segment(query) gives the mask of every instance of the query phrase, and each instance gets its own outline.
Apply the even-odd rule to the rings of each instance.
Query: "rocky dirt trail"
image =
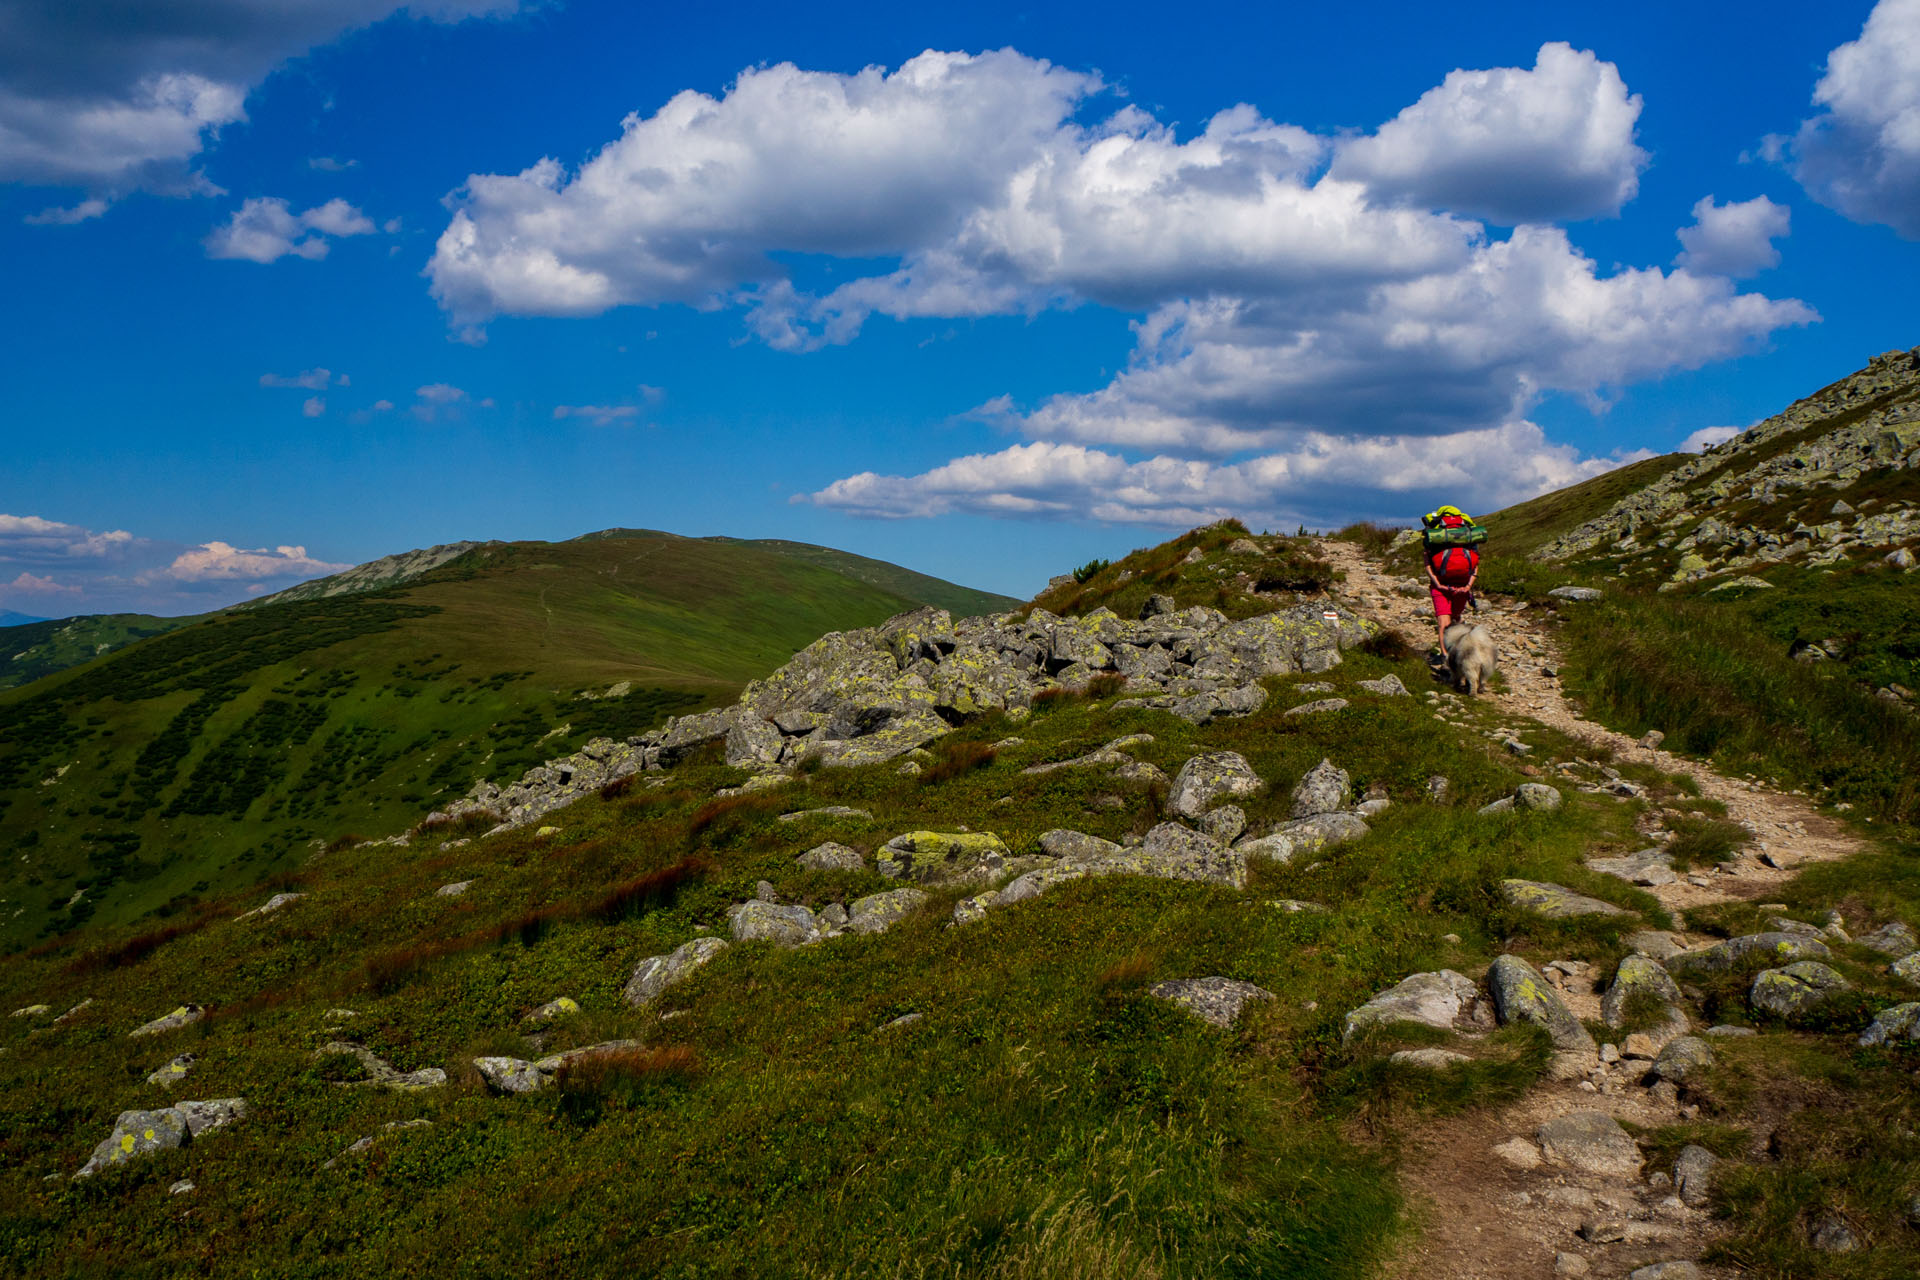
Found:
[[[1542,1125],[1576,1125],[1586,1112],[1645,1127],[1679,1124],[1693,1113],[1671,1084],[1646,1088],[1635,1082],[1649,1063],[1619,1061],[1570,1079],[1547,1079],[1515,1104],[1437,1121],[1409,1140],[1402,1184],[1421,1222],[1420,1236],[1403,1251],[1392,1273],[1422,1280],[1501,1280],[1561,1276],[1625,1277],[1665,1262],[1664,1280],[1735,1275],[1733,1271],[1696,1265],[1714,1227],[1708,1212],[1679,1198],[1670,1171],[1607,1159],[1601,1151],[1591,1161],[1542,1160]],[[1539,610],[1489,601],[1472,619],[1492,631],[1500,651],[1501,689],[1481,697],[1499,711],[1500,728],[1489,732],[1525,739],[1529,721],[1594,745],[1601,757],[1693,775],[1703,795],[1725,803],[1729,817],[1754,833],[1753,841],[1730,862],[1647,888],[1676,916],[1685,908],[1733,900],[1764,901],[1806,863],[1843,858],[1867,846],[1803,798],[1723,775],[1703,763],[1639,742],[1583,718],[1568,702],[1555,673],[1560,667],[1552,626]],[[1430,597],[1345,542],[1320,543],[1321,553],[1347,576],[1332,594],[1363,616],[1392,627],[1422,649],[1435,641]],[[1599,1016],[1593,980],[1607,976],[1584,971],[1558,982],[1560,998],[1583,1020]],[[1478,731],[1457,712],[1458,698],[1448,690],[1438,701],[1436,717]],[[1709,940],[1680,934],[1674,940],[1689,947]]]

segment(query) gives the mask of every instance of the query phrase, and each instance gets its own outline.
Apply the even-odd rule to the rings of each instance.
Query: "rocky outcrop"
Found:
[[[668,954],[650,957],[640,962],[623,988],[623,995],[630,1004],[643,1006],[658,998],[666,989],[684,980],[729,945],[723,938],[701,937],[684,944]]]
[[[1446,1030],[1462,1029],[1472,1025],[1480,997],[1479,988],[1473,980],[1452,970],[1416,973],[1376,995],[1346,1016],[1342,1040],[1348,1040],[1363,1030],[1405,1022]]]
[[[1197,755],[1186,761],[1174,778],[1167,802],[1167,812],[1179,817],[1197,820],[1214,804],[1223,798],[1253,796],[1264,790],[1265,783],[1241,754],[1230,751]]]
[[[1749,992],[1749,1002],[1755,1011],[1785,1019],[1800,1015],[1810,1011],[1850,986],[1846,979],[1828,965],[1815,961],[1802,961],[1776,969],[1767,969],[1756,974]]]
[[[720,742],[728,763],[774,779],[814,759],[829,767],[881,763],[923,747],[969,716],[992,711],[1023,711],[1044,691],[1084,689],[1097,675],[1112,675],[1139,697],[1117,704],[1162,708],[1196,723],[1256,712],[1268,697],[1262,677],[1327,670],[1341,662],[1341,651],[1367,639],[1378,628],[1345,609],[1326,610],[1318,602],[1239,621],[1202,606],[1125,621],[1105,608],[1081,617],[1059,617],[1044,610],[956,620],[944,610],[930,608],[899,616],[878,627],[823,636],[766,679],[750,683],[736,705],[671,719],[662,727],[622,740],[596,738],[575,755],[548,761],[506,787],[484,782],[427,821],[491,814],[502,829],[523,826],[619,778],[668,767],[691,751]]]
[[[1632,913],[1615,905],[1577,893],[1557,884],[1519,879],[1506,879],[1501,882],[1502,895],[1509,904],[1549,919],[1562,919],[1593,915],[1610,916],[1624,916]]]

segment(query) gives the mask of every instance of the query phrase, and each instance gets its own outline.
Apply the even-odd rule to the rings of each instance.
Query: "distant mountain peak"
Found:
[[[410,581],[475,549],[499,544],[495,542],[459,541],[387,556],[364,563],[342,573],[309,581],[239,606],[244,608],[269,603],[286,603],[326,598],[382,589]]]

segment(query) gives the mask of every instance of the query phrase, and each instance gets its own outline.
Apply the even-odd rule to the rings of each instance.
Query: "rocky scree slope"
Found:
[[[1155,596],[1136,620],[1123,619],[1104,608],[1080,617],[1058,617],[1043,610],[956,621],[946,610],[924,609],[895,618],[879,627],[825,635],[764,681],[752,682],[734,706],[669,720],[663,727],[625,740],[595,739],[580,752],[536,767],[507,787],[487,782],[426,821],[445,823],[484,813],[498,817],[502,829],[525,825],[616,779],[646,770],[658,770],[709,743],[723,742],[726,763],[755,771],[744,790],[772,787],[808,764],[844,767],[889,761],[942,737],[964,718],[990,711],[1024,712],[1049,693],[1083,690],[1101,678],[1121,685],[1130,697],[1116,705],[1162,708],[1196,724],[1258,711],[1268,700],[1262,677],[1330,670],[1342,652],[1378,630],[1349,611],[1309,602],[1237,622],[1206,606],[1174,611],[1170,598]]]
[[[1668,579],[1661,590],[1779,562],[1832,567],[1883,560],[1894,568],[1912,569],[1920,536],[1920,348],[1883,354],[1858,371],[1676,468],[1538,549],[1535,559],[1564,561],[1602,556],[1618,559],[1624,575],[1656,573]]]

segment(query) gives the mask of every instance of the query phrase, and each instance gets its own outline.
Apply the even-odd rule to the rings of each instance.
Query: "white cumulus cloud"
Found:
[[[1458,72],[1370,136],[1329,138],[1230,104],[1185,136],[1135,105],[1111,106],[1102,80],[1009,50],[979,55],[927,52],[897,68],[837,76],[784,65],[746,70],[722,97],[681,92],[652,115],[629,115],[619,136],[575,171],[547,158],[514,175],[471,175],[428,267],[434,296],[467,337],[496,314],[589,315],[622,305],[737,306],[760,341],[791,352],[855,340],[869,320],[1017,315],[1093,302],[1134,314],[1135,350],[1107,386],[1022,407],[1001,399],[972,414],[1035,442],[906,478],[864,471],[818,492],[815,501],[875,515],[944,510],[1180,517],[1258,498],[1236,478],[1271,474],[1338,476],[1337,457],[1422,458],[1418,437],[1520,452],[1487,463],[1477,494],[1510,493],[1600,464],[1541,439],[1526,415],[1542,396],[1562,392],[1600,407],[1624,385],[1753,350],[1779,329],[1818,319],[1805,304],[1738,290],[1737,223],[1774,224],[1767,205],[1706,206],[1683,269],[1598,266],[1553,221],[1611,215],[1633,196],[1646,156],[1633,137],[1641,106],[1612,64],[1563,44],[1547,44],[1530,67]],[[852,277],[820,297],[802,291],[787,272],[788,254],[846,260]],[[1118,469],[1131,480],[999,484],[1016,469]],[[1478,217],[1514,227],[1498,237]]]
[[[1698,429],[1688,435],[1678,446],[1678,452],[1701,453],[1740,434],[1745,428],[1730,426],[1710,426]]]
[[[52,225],[56,226],[73,225],[102,216],[110,205],[104,198],[90,197],[68,207],[55,206],[44,209],[38,213],[26,216],[23,220],[27,225]]]
[[[36,575],[23,571],[11,581],[0,585],[0,598],[12,595],[29,595],[43,597],[62,595],[78,595],[82,592],[78,586],[63,584],[48,576]]]
[[[305,547],[292,545],[246,550],[215,540],[180,553],[166,567],[142,575],[142,581],[171,580],[183,583],[270,578],[323,576],[342,572],[353,566],[325,562],[309,556]]]
[[[308,398],[302,403],[302,415],[307,418],[317,418],[325,414],[326,408],[326,402],[324,398],[316,395]]]
[[[1907,239],[1920,239],[1920,0],[1878,0],[1858,38],[1833,50],[1813,95],[1814,104],[1824,110],[1802,122],[1789,147],[1794,174],[1811,196],[1857,222],[1885,224]]]
[[[1741,278],[1778,266],[1780,255],[1772,241],[1790,234],[1790,209],[1763,196],[1743,202],[1718,204],[1711,195],[1701,199],[1693,208],[1695,224],[1676,233],[1684,248],[1675,263],[1691,272]]]
[[[1616,66],[1557,41],[1541,46],[1532,69],[1457,70],[1373,134],[1341,143],[1332,174],[1361,182],[1380,198],[1513,224],[1615,215],[1637,192],[1639,173],[1650,157],[1634,141],[1642,100],[1629,92]]]
[[[78,525],[32,516],[0,515],[0,563],[15,562],[47,564],[70,559],[100,559],[115,556],[134,546],[136,540],[132,534],[123,530],[96,532]]]
[[[328,238],[372,234],[377,230],[371,220],[347,202],[337,198],[299,214],[293,213],[287,201],[276,197],[248,198],[227,223],[210,234],[204,243],[209,258],[236,259],[268,264],[288,255],[316,261],[325,257],[331,244]]]

